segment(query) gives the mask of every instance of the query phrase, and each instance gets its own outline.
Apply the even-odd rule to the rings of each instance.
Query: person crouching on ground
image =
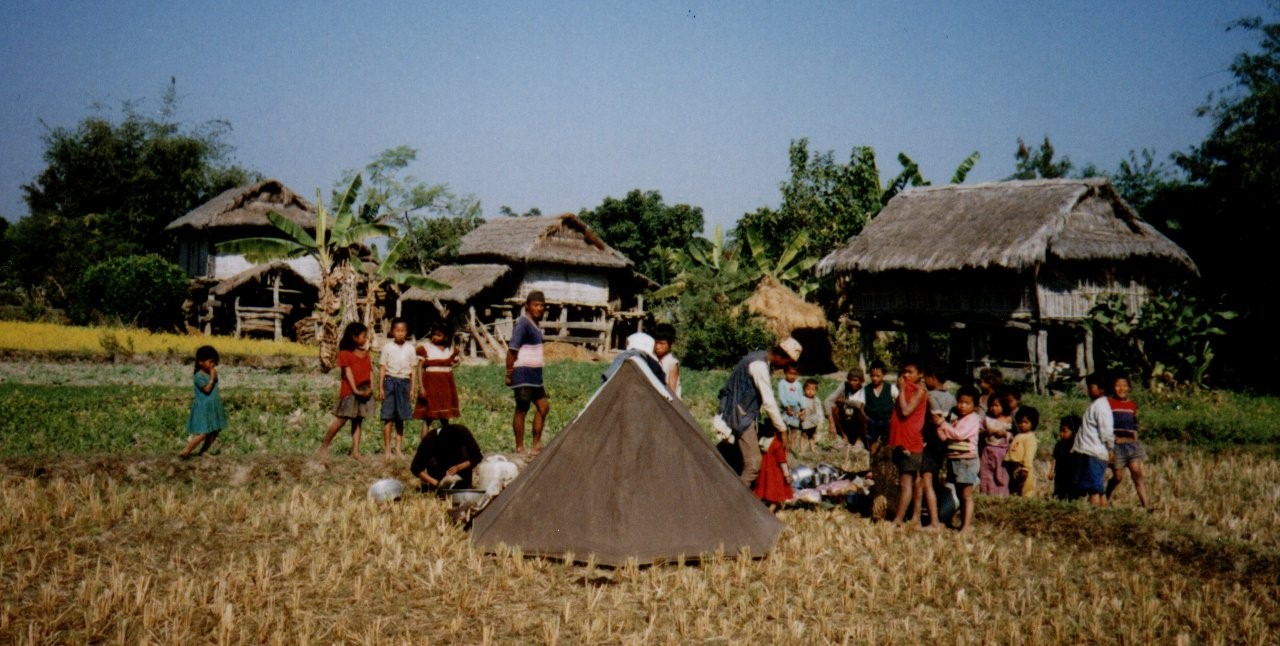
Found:
[[[761,410],[766,413],[779,438],[785,438],[786,426],[773,394],[771,369],[784,369],[800,359],[802,347],[795,339],[788,337],[769,350],[752,352],[741,359],[731,372],[724,387],[720,390],[718,412],[712,422],[713,429],[723,442],[736,443],[742,462],[740,477],[744,485],[751,487],[760,471],[761,457],[758,441],[757,423]]]
[[[864,389],[864,407],[867,423],[865,446],[874,459],[882,443],[887,438],[896,403],[899,396],[899,387],[884,382],[886,367],[883,362],[875,360],[868,369],[869,382]]]
[[[828,415],[829,433],[835,436],[835,443],[844,442],[851,447],[859,443],[863,449],[868,448],[868,443],[864,442],[867,426],[867,420],[864,412],[865,402],[865,393],[863,389],[864,374],[861,369],[855,367],[848,371],[845,382],[829,395],[823,404]]]
[[[454,488],[463,489],[472,489],[472,476],[474,469],[484,457],[474,437],[466,426],[446,423],[438,429],[428,430],[419,445],[410,466],[410,470],[414,477],[421,481],[422,490],[438,489],[446,478],[456,475],[459,479]]]

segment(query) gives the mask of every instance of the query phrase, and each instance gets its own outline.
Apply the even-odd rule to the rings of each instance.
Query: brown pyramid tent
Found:
[[[673,400],[635,359],[625,361],[611,379],[598,390],[580,414],[550,443],[541,456],[474,520],[472,542],[490,552],[502,544],[520,547],[526,554],[559,557],[572,553],[574,560],[584,561],[593,553],[597,564],[617,567],[634,558],[639,565],[673,560],[682,555],[690,559],[722,549],[728,555],[746,549],[754,556],[762,556],[772,548],[784,527],[742,483],[707,440],[684,404]]]

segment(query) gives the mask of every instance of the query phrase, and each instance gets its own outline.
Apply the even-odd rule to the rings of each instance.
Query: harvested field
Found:
[[[928,639],[987,643],[1228,641],[1260,644],[1273,640],[1280,611],[1275,560],[1228,572],[1204,567],[1108,531],[1081,537],[1078,521],[1096,525],[1100,517],[1172,532],[1176,524],[1136,516],[1132,510],[1093,511],[1073,506],[1053,522],[1011,527],[1023,513],[1017,500],[988,504],[973,535],[901,531],[841,511],[791,510],[781,515],[789,527],[775,552],[760,560],[715,557],[698,564],[608,570],[526,558],[512,551],[490,556],[473,551],[464,532],[448,523],[443,501],[415,493],[396,503],[376,504],[364,498],[364,486],[387,471],[379,465],[297,455],[179,462],[166,458],[48,461],[39,475],[20,473],[33,465],[8,461],[0,485],[0,564],[3,570],[0,640],[9,643],[87,642],[395,642],[680,643],[693,641],[868,642]]]
[[[190,396],[190,367],[184,363],[117,364],[44,360],[0,362],[0,643],[285,642],[673,643],[742,641],[811,642],[1010,642],[1274,643],[1280,621],[1280,455],[1271,443],[1241,444],[1244,437],[1274,437],[1276,400],[1232,394],[1143,400],[1145,419],[1162,420],[1176,439],[1224,419],[1251,417],[1248,433],[1214,445],[1150,439],[1147,475],[1155,513],[1141,512],[1127,483],[1107,510],[1040,499],[978,499],[975,533],[902,531],[839,509],[790,509],[780,515],[788,527],[775,551],[759,561],[716,556],[695,564],[610,569],[472,551],[466,532],[450,524],[444,502],[413,492],[397,503],[377,504],[365,499],[367,485],[387,475],[408,482],[407,461],[373,458],[379,439],[366,440],[364,461],[313,456],[332,398],[334,378],[294,367],[262,368],[233,363],[224,371],[231,430],[214,455],[184,462],[176,459]],[[464,366],[457,371],[465,418],[487,452],[509,450],[510,401],[496,366]],[[560,362],[548,367],[553,406],[547,430],[553,434],[577,414],[600,378],[601,364]],[[699,421],[708,420],[724,373],[689,371],[683,373],[687,402]],[[1052,416],[1081,407],[1082,400],[1027,398]],[[803,461],[842,463],[844,455],[827,449]],[[1041,428],[1041,456],[1047,457],[1050,429]]]

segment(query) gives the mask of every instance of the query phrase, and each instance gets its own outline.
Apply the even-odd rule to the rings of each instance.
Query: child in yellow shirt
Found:
[[[1039,413],[1034,407],[1025,406],[1018,408],[1014,420],[1016,433],[1004,458],[1004,465],[1009,473],[1009,489],[1012,494],[1027,497],[1035,496],[1034,462],[1038,446],[1034,432],[1039,423]]]

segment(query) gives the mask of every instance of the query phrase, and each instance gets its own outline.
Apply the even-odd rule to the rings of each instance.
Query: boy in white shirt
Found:
[[[1111,452],[1114,448],[1113,416],[1101,375],[1095,373],[1086,377],[1086,389],[1092,401],[1083,418],[1079,432],[1075,436],[1072,452],[1080,455],[1078,466],[1077,489],[1080,494],[1088,496],[1089,502],[1097,506],[1106,506],[1105,487],[1105,475]]]

